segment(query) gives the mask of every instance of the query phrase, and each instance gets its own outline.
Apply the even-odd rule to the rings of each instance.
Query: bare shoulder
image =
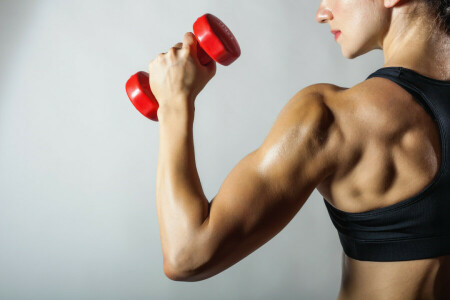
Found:
[[[379,77],[373,77],[358,84],[344,91],[342,95],[346,102],[345,109],[352,112],[352,117],[347,118],[349,124],[358,124],[362,134],[372,133],[372,137],[381,140],[390,140],[403,135],[408,132],[417,131],[422,129],[426,126],[432,126],[432,119],[410,93],[394,82],[388,79]]]
[[[282,173],[289,169],[295,170],[296,178],[312,180],[311,184],[316,185],[334,172],[337,162],[338,153],[342,148],[344,142],[340,124],[334,110],[339,106],[340,92],[346,89],[330,84],[320,83],[305,87],[294,95],[285,105],[279,114],[272,128],[258,151],[261,170],[270,170],[270,174],[276,174],[278,169]]]
[[[299,109],[306,110],[310,114],[314,112],[314,111],[318,113],[313,116],[319,117],[318,116],[326,117],[324,116],[330,116],[330,109],[332,109],[341,96],[340,93],[348,89],[336,85],[325,83],[316,83],[318,84],[313,84],[306,87],[297,92],[288,102],[282,110],[289,110],[293,116],[296,116],[298,121],[303,121],[301,116],[297,115],[292,109]]]
[[[293,99],[299,99],[304,96],[309,96],[309,98],[316,96],[316,102],[320,99],[325,100],[332,100],[330,101],[336,100],[340,93],[344,91],[348,90],[348,88],[338,86],[333,84],[325,83],[317,83],[305,87],[298,92]]]
[[[415,164],[421,165],[423,169],[428,170],[424,173],[434,174],[436,167],[424,162],[425,157],[436,156],[440,161],[440,144],[439,129],[437,123],[433,118],[413,95],[396,83],[388,79],[379,77],[373,77],[353,87],[347,98],[360,104],[356,106],[355,122],[362,125],[359,127],[365,130],[366,140],[370,138],[378,144],[384,147],[393,154],[395,148],[403,150],[402,156],[411,158],[409,165]],[[366,134],[370,131],[370,135]]]
[[[416,193],[436,174],[440,159],[440,149],[438,128],[432,118],[409,92],[394,82],[385,78],[374,77],[357,84],[351,88],[331,93],[333,97],[328,98],[328,105],[333,113],[344,141],[334,177],[318,187],[319,192],[334,205],[342,210],[352,212],[360,212],[395,203],[400,199],[404,199]],[[411,190],[411,185],[418,188]]]
[[[334,114],[336,121],[346,142],[344,146],[345,152],[342,157],[343,162],[346,156],[350,161],[368,149],[369,145],[389,149],[403,140],[410,138],[412,133],[416,135],[431,123],[431,119],[417,102],[411,94],[397,84],[385,78],[375,77],[359,83],[350,88],[342,89],[338,87],[327,87],[327,105]]]

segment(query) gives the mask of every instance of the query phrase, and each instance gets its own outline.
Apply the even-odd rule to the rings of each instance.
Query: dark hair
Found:
[[[426,0],[424,1],[430,10],[430,12],[435,19],[435,23],[438,28],[442,30],[448,34],[450,34],[450,0]]]

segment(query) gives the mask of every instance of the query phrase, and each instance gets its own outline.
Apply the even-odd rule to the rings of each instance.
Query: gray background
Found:
[[[374,51],[351,61],[342,56],[340,45],[335,42],[328,24],[318,24],[314,17],[321,1],[278,0],[112,1],[3,1],[0,7],[0,299],[335,299],[340,285],[342,251],[338,238],[319,193],[315,191],[301,210],[286,228],[265,245],[239,263],[212,278],[196,283],[173,282],[164,276],[155,200],[155,180],[159,132],[157,124],[145,118],[132,106],[125,93],[125,81],[138,70],[145,70],[152,59],[182,40],[184,33],[192,30],[193,21],[206,12],[216,15],[233,31],[242,49],[242,56],[229,67],[218,66],[217,73],[196,100],[194,135],[197,166],[204,190],[209,200],[214,197],[227,174],[247,154],[259,147],[285,103],[300,89],[315,83],[330,83],[351,88],[384,64],[382,51]]]

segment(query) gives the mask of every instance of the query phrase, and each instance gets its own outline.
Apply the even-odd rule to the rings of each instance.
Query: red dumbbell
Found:
[[[239,45],[237,41],[232,33],[225,24],[212,14],[205,14],[196,20],[193,26],[193,32],[198,41],[197,56],[201,64],[205,65],[209,63],[212,59],[217,62],[225,66],[229,65],[233,62],[240,56],[241,52]],[[150,89],[149,80],[149,73],[140,71],[130,77],[126,84],[126,91],[129,98],[137,110],[146,117],[154,121],[158,121],[157,112],[159,105]]]

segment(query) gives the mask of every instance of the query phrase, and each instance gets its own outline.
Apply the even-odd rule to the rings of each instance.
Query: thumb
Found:
[[[204,50],[199,47],[197,38],[195,36],[192,32],[186,32],[184,36],[183,44],[183,48],[187,48],[189,51],[190,55],[196,63],[202,63],[200,62],[202,61],[199,62],[200,54],[200,53]]]
[[[216,62],[203,50],[199,44],[198,40],[192,32],[187,32],[185,35],[183,44],[190,48],[190,53],[192,53],[192,56],[197,65],[207,70],[207,72],[212,78],[215,74],[216,70]],[[208,61],[210,61],[206,64],[204,64]]]

